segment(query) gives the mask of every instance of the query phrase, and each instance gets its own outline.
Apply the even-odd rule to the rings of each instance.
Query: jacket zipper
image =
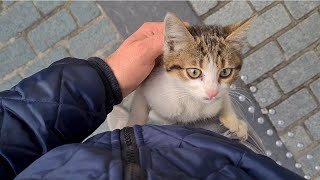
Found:
[[[139,150],[137,146],[134,133],[134,129],[131,127],[124,127],[120,132],[121,153],[123,164],[123,176],[125,180],[142,180],[146,179],[146,171],[140,167],[139,158]]]

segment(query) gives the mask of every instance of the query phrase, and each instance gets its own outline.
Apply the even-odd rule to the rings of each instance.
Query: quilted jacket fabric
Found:
[[[120,130],[99,134],[81,143],[89,135],[102,123],[114,105],[120,103],[122,99],[119,86],[110,68],[100,59],[94,58],[87,61],[71,58],[66,58],[53,64],[49,67],[22,81],[16,86],[9,90],[0,93],[0,179],[66,179],[71,180],[94,179],[162,179],[274,179],[302,179],[300,176],[278,165],[270,158],[257,154],[235,141],[206,130],[177,126],[163,126],[149,125]]]

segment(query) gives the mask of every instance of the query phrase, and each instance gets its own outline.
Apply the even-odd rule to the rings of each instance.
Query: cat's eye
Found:
[[[222,78],[226,78],[230,76],[232,72],[232,69],[230,68],[224,68],[226,69],[222,69],[222,71],[220,73],[220,77]]]
[[[193,79],[199,78],[200,77],[202,73],[201,70],[194,68],[190,68],[186,69],[186,71],[189,77]]]

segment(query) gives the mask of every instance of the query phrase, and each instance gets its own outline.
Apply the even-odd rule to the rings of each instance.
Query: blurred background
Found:
[[[242,86],[238,102],[247,117],[248,121],[258,134],[266,148],[266,154],[279,164],[292,170],[308,179],[315,179],[320,180],[320,39],[320,1],[186,1],[150,2],[142,1],[138,2],[84,1],[80,2],[64,1],[26,1],[22,2],[8,1],[0,1],[0,91],[9,89],[21,80],[48,66],[55,61],[67,56],[71,56],[85,59],[92,56],[105,58],[113,52],[127,36],[134,32],[144,21],[162,21],[167,11],[176,13],[178,17],[193,24],[214,24],[227,25],[245,20],[253,16],[258,15],[248,33],[248,44],[243,51],[244,64],[239,82]]]

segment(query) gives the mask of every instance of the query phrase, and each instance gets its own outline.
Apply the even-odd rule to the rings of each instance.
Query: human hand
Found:
[[[118,81],[122,92],[123,98],[129,94],[138,87],[145,78],[150,74],[152,70],[155,65],[155,59],[163,53],[163,44],[164,40],[163,29],[163,22],[147,22],[142,25],[138,30],[125,40],[115,52],[104,61],[109,65]]]

